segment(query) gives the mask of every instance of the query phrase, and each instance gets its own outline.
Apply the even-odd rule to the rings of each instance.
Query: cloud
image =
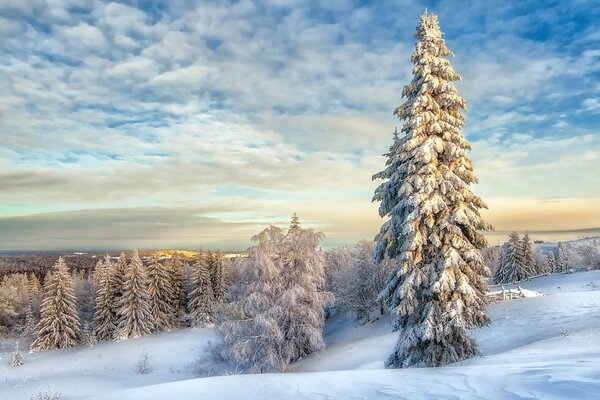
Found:
[[[149,208],[162,207],[175,218],[188,207],[219,207],[235,200],[256,206],[243,212],[261,215],[260,222],[287,219],[292,203],[301,215],[306,208],[310,222],[333,233],[332,243],[358,239],[360,226],[368,238],[380,223],[370,199],[375,185],[369,177],[382,168],[394,127],[401,124],[391,113],[402,102],[401,89],[411,78],[412,31],[425,4],[380,2],[358,6],[351,2],[278,2],[200,2],[174,1],[157,4],[54,1],[0,2],[0,120],[0,216],[20,218],[63,211],[68,214],[52,214],[54,219],[77,217],[81,222],[105,218],[97,213],[76,214],[80,209],[127,209],[141,221]],[[598,59],[592,22],[573,27],[568,18],[591,7],[583,3],[545,6],[534,11],[502,2],[461,4],[462,13],[455,13],[456,2],[436,6],[448,44],[458,56],[452,61],[464,80],[457,86],[469,103],[465,133],[475,146],[471,154],[482,183],[475,188],[484,198],[595,197],[599,195],[593,171],[598,169],[598,133],[595,119]],[[218,217],[195,221],[228,230]],[[357,217],[355,222],[345,222],[337,210]],[[227,214],[227,220],[234,228],[238,214]]]

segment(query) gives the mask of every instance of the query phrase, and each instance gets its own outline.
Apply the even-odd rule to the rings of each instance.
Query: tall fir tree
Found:
[[[154,253],[151,258],[147,269],[149,285],[148,290],[150,298],[150,308],[154,322],[154,330],[159,331],[170,330],[173,326],[174,318],[173,309],[171,306],[171,300],[173,297],[173,290],[171,282],[171,278],[169,272],[163,263],[161,263],[157,253]]]
[[[226,288],[224,264],[222,253],[219,250],[215,253],[210,253],[210,264],[211,279],[213,294],[215,302],[222,302],[224,298]]]
[[[525,231],[524,235],[521,241],[521,246],[522,268],[523,272],[526,278],[539,274],[544,273],[541,271],[537,271],[536,266],[533,250],[532,243],[530,239],[528,231]]]
[[[175,252],[167,263],[167,267],[170,277],[172,292],[172,296],[169,303],[173,317],[173,326],[176,326],[182,318],[185,310],[184,308],[185,304],[185,291],[183,267],[183,263],[178,252]]]
[[[94,300],[95,304],[94,323],[94,334],[97,340],[102,341],[112,340],[115,335],[117,316],[113,302],[116,300],[113,298],[112,277],[114,267],[107,255],[104,262],[97,264],[95,272],[95,296]]]
[[[556,272],[566,272],[568,269],[564,250],[563,245],[560,241],[557,246],[556,270]]]
[[[41,313],[41,319],[37,326],[37,337],[31,346],[33,351],[72,347],[76,345],[80,329],[73,280],[65,263],[64,259],[60,257],[49,274],[46,275],[44,286],[44,298],[42,302]]]
[[[548,253],[547,260],[547,269],[549,273],[553,273],[556,272],[556,261],[553,250]]]
[[[104,261],[109,271],[111,288],[110,290],[111,304],[114,321],[115,326],[116,327],[120,318],[120,305],[123,294],[125,277],[128,266],[127,257],[123,251],[116,262],[113,262],[107,255]],[[118,335],[116,328],[115,328],[114,337],[116,339]]]
[[[480,209],[487,208],[486,204],[470,190],[470,185],[478,181],[466,153],[471,147],[460,131],[465,122],[461,110],[467,108],[464,99],[458,95],[453,81],[461,80],[446,57],[454,54],[446,47],[436,16],[425,13],[421,18],[415,34],[416,44],[412,59],[414,65],[412,82],[405,87],[402,94],[408,100],[394,111],[400,119],[405,121],[401,131],[406,135],[401,138],[395,137],[387,157],[386,168],[372,178],[386,180],[376,189],[373,201],[380,201],[379,216],[391,218],[382,226],[377,238],[376,260],[380,262],[386,257],[395,259],[396,267],[389,279],[387,287],[380,293],[380,299],[388,302],[393,315],[393,329],[400,332],[393,354],[388,358],[386,365],[391,367],[438,366],[459,361],[479,354],[476,341],[467,335],[467,330],[487,325],[490,319],[485,315],[487,286],[485,279],[489,272],[480,253],[487,243],[480,230],[492,229],[480,216]]]
[[[507,266],[506,267],[507,274],[504,283],[515,283],[523,280],[528,277],[527,271],[524,268],[522,247],[522,243],[518,232],[515,231],[510,234],[507,242],[505,243],[506,247],[505,261]]]
[[[497,284],[500,284],[509,282],[510,276],[510,272],[509,268],[510,264],[508,261],[508,251],[506,243],[501,246],[500,251],[499,259],[498,261],[498,265],[494,273],[493,281]]]
[[[214,299],[210,273],[205,257],[200,256],[194,266],[194,270],[192,280],[192,290],[189,297],[189,308],[191,323],[193,327],[204,326],[213,322],[213,313]]]
[[[296,229],[300,227],[300,222],[296,212],[294,212],[292,216],[291,222],[290,225],[290,229]]]
[[[148,278],[142,262],[137,252],[135,250],[125,272],[123,287],[123,294],[120,299],[119,320],[117,326],[117,334],[119,339],[142,336],[151,333],[154,327],[150,305],[150,296],[148,292]]]

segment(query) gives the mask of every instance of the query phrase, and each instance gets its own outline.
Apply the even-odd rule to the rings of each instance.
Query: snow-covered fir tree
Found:
[[[487,208],[486,204],[470,190],[470,184],[478,182],[466,153],[471,147],[460,131],[465,122],[461,110],[466,108],[466,101],[459,96],[453,82],[461,79],[446,57],[454,55],[446,46],[438,25],[438,16],[423,14],[415,34],[417,41],[412,57],[414,78],[401,93],[407,100],[394,113],[405,122],[401,130],[406,136],[395,139],[387,155],[386,168],[372,178],[385,180],[375,191],[374,200],[380,202],[379,216],[391,218],[382,226],[377,238],[376,260],[380,261],[386,257],[396,259],[396,267],[379,298],[388,302],[393,314],[393,329],[400,332],[394,352],[385,364],[393,367],[438,366],[459,361],[479,354],[476,341],[467,335],[467,330],[483,326],[490,322],[485,313],[487,286],[484,277],[490,274],[479,251],[486,247],[486,240],[479,231],[492,228],[481,218],[480,209]]]
[[[537,271],[532,244],[530,239],[528,231],[525,231],[524,235],[521,241],[521,245],[522,269],[527,278],[543,273],[543,271]]]
[[[94,334],[96,339],[102,341],[112,340],[115,335],[116,325],[118,317],[114,303],[119,300],[113,297],[115,292],[113,285],[114,270],[115,266],[111,262],[107,254],[102,263],[97,264],[96,269],[94,274],[95,278],[95,311],[93,320],[94,326]]]
[[[553,250],[548,253],[547,260],[547,269],[549,273],[553,273],[556,272],[556,261]]]
[[[125,272],[123,287],[123,294],[120,300],[119,319],[117,326],[117,334],[119,339],[142,336],[151,333],[154,327],[154,324],[150,307],[150,296],[148,292],[148,278],[142,262],[137,252],[135,250]]]
[[[205,256],[200,256],[194,266],[194,270],[192,280],[192,290],[189,297],[188,307],[192,326],[204,326],[213,322],[213,311],[214,299],[210,273]]]
[[[557,246],[556,270],[556,272],[566,272],[568,269],[565,254],[562,243],[560,241]]]
[[[295,211],[292,216],[292,219],[290,225],[290,229],[295,229],[300,227],[300,224],[299,219]]]
[[[166,264],[170,277],[172,292],[172,296],[169,303],[174,320],[172,325],[176,326],[183,317],[185,310],[185,290],[183,268],[183,263],[180,257],[179,253],[175,252]]]
[[[85,346],[89,347],[93,347],[96,343],[96,339],[95,335],[87,323],[84,323],[81,333],[81,343]]]
[[[28,306],[26,312],[25,327],[24,325],[23,334],[24,336],[28,336],[34,334],[35,332],[36,323],[32,308],[31,306]]]
[[[499,259],[497,267],[494,273],[493,280],[496,284],[506,283],[510,282],[511,276],[511,272],[509,269],[511,265],[508,261],[508,251],[506,243],[501,246]]]
[[[44,296],[41,309],[41,319],[37,326],[37,337],[31,346],[33,351],[72,347],[76,345],[80,329],[73,283],[73,281],[63,258],[61,256],[54,266],[51,272],[46,275],[44,286],[43,288]]]
[[[173,291],[171,277],[167,268],[160,260],[157,253],[154,253],[151,258],[147,269],[148,279],[148,290],[150,298],[150,308],[153,318],[155,331],[169,330],[173,327],[174,319],[175,318],[171,304],[173,297]]]
[[[19,366],[23,365],[24,361],[23,357],[19,349],[19,342],[17,341],[15,346],[15,350],[11,357],[11,361],[10,366],[13,368],[19,367]]]
[[[106,255],[104,263],[109,272],[111,289],[110,290],[111,294],[110,296],[112,300],[111,303],[115,326],[116,326],[120,317],[120,304],[123,293],[123,291],[125,276],[128,266],[127,257],[123,251],[116,262],[114,262]],[[115,328],[115,334],[113,338],[116,338],[117,333]]]
[[[519,235],[516,231],[509,234],[509,239],[506,243],[506,253],[505,258],[507,274],[506,279],[503,283],[515,283],[526,279],[530,276],[528,271],[524,268],[522,243],[520,239]]]
[[[220,251],[214,253],[208,253],[210,258],[209,258],[211,278],[212,289],[215,302],[222,302],[225,294],[226,286],[226,280],[224,266],[224,262],[223,257]]]

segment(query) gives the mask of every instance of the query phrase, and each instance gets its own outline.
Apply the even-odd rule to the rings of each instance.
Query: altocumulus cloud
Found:
[[[391,116],[411,71],[412,33],[425,2],[287,2],[283,1],[191,2],[86,2],[58,1],[0,1],[0,207],[0,248],[114,248],[180,246],[247,247],[249,236],[268,223],[286,224],[290,213],[298,211],[307,224],[326,231],[329,246],[371,237],[381,222],[370,200],[375,185],[369,177],[381,168],[396,120]],[[463,77],[459,89],[470,104],[465,132],[474,145],[472,155],[481,183],[476,189],[492,206],[488,218],[504,229],[569,229],[600,226],[600,216],[594,212],[600,193],[595,171],[600,170],[597,94],[600,59],[598,30],[599,12],[591,0],[545,6],[537,3],[492,1],[468,4],[452,0],[435,6],[450,48],[457,54],[454,64]],[[518,219],[520,203],[528,210],[548,198],[560,199],[536,219]],[[583,204],[592,211],[587,223],[568,211]],[[553,226],[545,219],[558,209],[562,216]],[[505,212],[503,199],[509,199],[515,212]]]

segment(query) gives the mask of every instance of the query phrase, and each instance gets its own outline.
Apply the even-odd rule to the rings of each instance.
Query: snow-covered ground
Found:
[[[120,342],[100,344],[91,349],[73,349],[25,355],[25,365],[18,368],[7,368],[9,354],[1,354],[0,399],[27,399],[40,388],[49,388],[62,393],[61,399],[237,399],[329,399],[333,398],[378,399],[600,399],[600,270],[543,277],[519,284],[522,288],[539,292],[541,296],[502,301],[489,306],[492,325],[472,333],[479,341],[484,357],[441,368],[387,370],[383,368],[383,361],[392,348],[398,335],[389,331],[389,317],[384,317],[363,325],[341,315],[334,316],[326,325],[326,349],[296,363],[294,372],[284,374],[236,375],[195,378],[206,366],[197,360],[205,359],[209,341],[217,341],[213,329],[190,329]],[[135,372],[134,364],[144,350],[151,354],[154,371],[143,376]]]

